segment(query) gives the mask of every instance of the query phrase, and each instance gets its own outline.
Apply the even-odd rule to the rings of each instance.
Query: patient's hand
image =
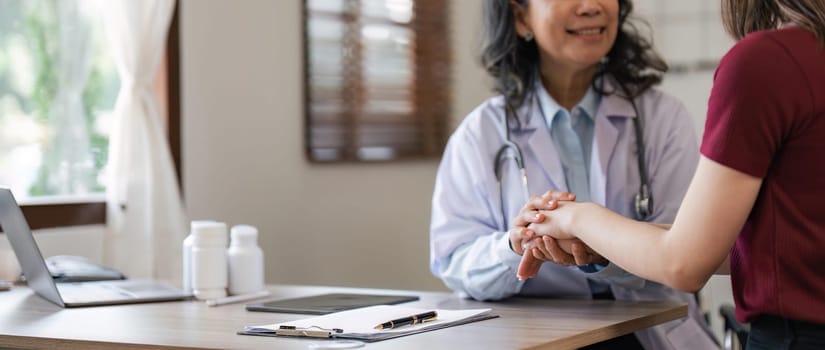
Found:
[[[512,226],[509,231],[510,245],[513,250],[521,256],[523,253],[523,244],[535,237],[535,233],[527,227],[533,223],[542,223],[546,216],[539,211],[544,210],[552,210],[557,208],[559,200],[575,200],[575,195],[570,193],[550,190],[541,196],[535,196],[531,197],[520,211],[518,215],[511,221]]]

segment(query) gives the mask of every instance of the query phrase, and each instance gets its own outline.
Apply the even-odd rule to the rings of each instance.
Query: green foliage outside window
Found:
[[[119,88],[119,80],[105,44],[99,16],[94,1],[74,0],[0,0],[0,186],[7,182],[23,187],[27,196],[70,195],[95,193],[105,191],[100,175],[108,161],[108,116],[113,108]],[[69,35],[88,35],[88,53],[80,56],[90,60],[82,95],[83,117],[73,119],[85,125],[80,128],[83,142],[68,142],[65,133],[77,131],[73,128],[60,127],[54,119],[54,104],[60,93],[61,50],[67,45],[61,45],[61,33],[64,40]],[[83,146],[81,151],[89,164],[73,164],[63,157],[67,148]],[[64,170],[83,165],[89,168],[81,180]],[[27,162],[36,163],[36,169],[25,171]],[[71,52],[62,52],[64,59],[74,59]],[[80,14],[67,19],[67,14]]]

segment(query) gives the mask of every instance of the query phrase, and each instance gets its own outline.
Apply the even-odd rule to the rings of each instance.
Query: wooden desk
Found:
[[[261,325],[300,319],[308,315],[246,312],[242,303],[209,308],[202,302],[190,301],[63,309],[39,297],[25,287],[15,287],[11,292],[0,292],[0,348],[77,349],[216,348],[227,349],[307,349],[309,344],[324,341],[319,339],[279,338],[236,335],[245,325]],[[460,299],[449,293],[301,286],[269,286],[273,299],[320,294],[329,292],[410,293],[421,297],[420,301],[403,305],[448,309],[459,308],[492,308],[499,318],[378,342],[365,344],[367,349],[509,349],[520,348],[573,349],[686,316],[687,305],[673,302],[642,302],[530,299],[516,298],[504,302],[486,303]]]

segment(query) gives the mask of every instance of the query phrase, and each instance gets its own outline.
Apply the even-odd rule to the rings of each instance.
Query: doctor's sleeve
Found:
[[[431,272],[450,288],[478,300],[497,300],[519,293],[523,283],[516,278],[516,271],[521,258],[509,248],[509,235],[499,229],[503,221],[492,167],[493,159],[486,160],[478,137],[471,134],[466,125],[462,124],[450,139],[438,170],[433,197],[430,236],[431,257],[430,262]]]

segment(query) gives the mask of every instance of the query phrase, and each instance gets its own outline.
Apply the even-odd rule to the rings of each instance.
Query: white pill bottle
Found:
[[[257,244],[258,232],[257,228],[247,225],[239,225],[232,227],[230,245],[227,251],[229,271],[229,294],[234,295],[252,293],[264,290],[264,264],[263,253],[261,249]]]
[[[227,296],[228,278],[227,245],[228,241],[227,228],[226,224],[221,222],[203,222],[194,227],[192,240],[191,257],[192,290],[195,297],[201,300],[219,298]]]

